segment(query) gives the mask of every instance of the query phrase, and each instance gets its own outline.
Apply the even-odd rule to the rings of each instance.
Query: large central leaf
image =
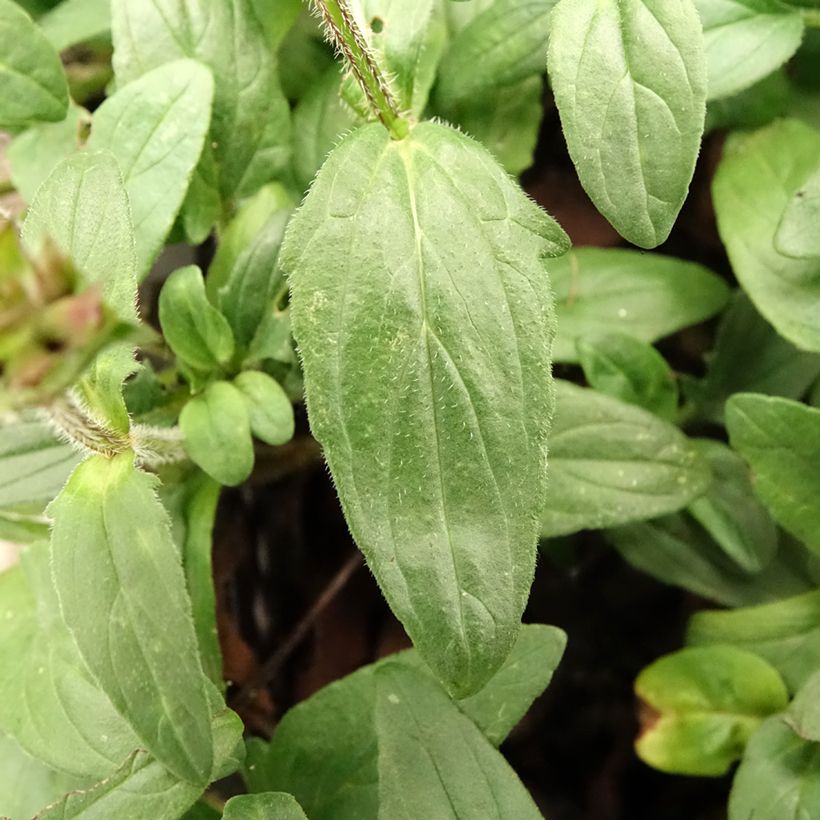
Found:
[[[565,251],[568,241],[559,227],[521,193],[483,147],[447,127],[426,122],[397,143],[377,124],[355,131],[331,154],[286,237],[282,263],[291,280],[293,329],[303,355],[308,405],[314,434],[322,442],[352,531],[390,603],[429,664],[454,692],[463,695],[478,689],[502,662],[515,638],[533,572],[538,515],[545,491],[546,441],[552,409],[550,349],[555,324],[544,257]]]

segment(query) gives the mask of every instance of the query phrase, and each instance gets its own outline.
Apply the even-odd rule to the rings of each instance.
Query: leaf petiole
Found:
[[[393,92],[387,79],[379,68],[349,7],[346,0],[313,0],[314,5],[320,15],[325,27],[327,37],[344,57],[361,88],[373,112],[388,130],[393,138],[399,140],[407,136],[410,128],[409,123],[400,112]]]

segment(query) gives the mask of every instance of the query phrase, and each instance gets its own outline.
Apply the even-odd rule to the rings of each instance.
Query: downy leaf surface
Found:
[[[292,327],[302,354],[311,426],[326,454],[350,528],[391,605],[427,661],[452,692],[465,695],[477,690],[497,669],[513,644],[533,573],[536,521],[545,490],[547,436],[552,405],[549,350],[555,321],[544,257],[566,251],[567,237],[553,221],[522,194],[482,147],[445,126],[424,122],[403,141],[393,141],[380,125],[365,126],[347,137],[328,159],[287,233],[281,265],[290,278]]]
[[[658,254],[649,255],[622,249],[578,248],[549,264],[555,294],[558,329],[554,347],[555,361],[577,362],[576,342],[580,336],[616,332],[624,333],[647,342],[653,342],[687,326],[703,321],[718,312],[726,303],[730,292],[724,282],[708,269],[694,263]]]
[[[569,151],[583,185],[596,206],[625,239],[644,248],[652,248],[666,240],[688,192],[704,128],[706,93],[706,64],[701,23],[692,0],[561,0],[552,14],[549,56],[549,73]]]
[[[154,757],[179,779],[200,787],[209,783],[213,762],[213,743],[208,700],[180,555],[170,535],[167,516],[156,495],[156,479],[133,468],[133,454],[124,453],[109,459],[97,456],[80,465],[50,509],[55,521],[51,545],[52,571],[63,615],[83,658],[99,684]]]
[[[306,816],[294,797],[288,794],[280,793],[267,793],[252,795],[242,795],[232,798],[226,803],[223,815],[224,820],[307,820]]]
[[[713,182],[713,196],[719,230],[736,276],[757,309],[781,335],[801,349],[820,353],[820,259],[800,260],[787,257],[776,249],[775,239],[782,216],[793,197],[817,167],[817,159],[820,154],[820,132],[797,120],[781,120],[756,132],[732,134],[725,145],[723,159]]]
[[[692,443],[676,428],[644,410],[597,392],[562,381],[556,381],[556,412],[550,437],[550,468],[549,491],[542,516],[541,535],[551,537],[589,528],[600,528],[650,518],[682,508],[707,489],[711,480],[709,468]]]
[[[0,0],[0,84],[3,90],[0,100],[0,127],[18,128],[37,121],[56,122],[65,117],[69,102],[67,82],[59,56],[44,34],[21,7],[11,0]]]
[[[727,425],[732,445],[751,465],[753,486],[776,520],[816,553],[820,555],[820,470],[816,467],[820,461],[820,410],[789,400],[752,394],[737,394],[727,403]]]
[[[820,170],[812,175],[794,196],[788,204],[779,225],[775,239],[776,246],[782,253],[795,258],[817,259],[820,255],[820,194]]]
[[[54,48],[60,51],[82,42],[108,34],[111,27],[111,0],[64,0],[38,19],[38,24]]]
[[[144,277],[164,243],[186,194],[193,171],[198,162],[210,124],[213,93],[213,77],[204,66],[192,60],[178,60],[155,69],[124,86],[106,100],[94,113],[89,149],[109,149],[118,161],[130,202],[136,245],[138,277]]]

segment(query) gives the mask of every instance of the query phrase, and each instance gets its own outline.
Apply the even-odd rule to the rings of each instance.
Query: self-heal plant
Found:
[[[721,776],[741,759],[729,802],[729,820],[768,820],[820,814],[820,516],[820,300],[817,232],[820,167],[815,3],[760,0],[310,0],[65,0],[57,3],[0,1],[0,125],[10,139],[0,238],[0,538],[25,547],[18,562],[0,574],[0,813],[18,818],[249,819],[540,818],[542,808],[498,749],[549,684],[568,640],[561,629],[524,620],[540,550],[542,573],[573,562],[588,543],[608,547],[641,572],[727,608],[695,613],[682,650],[647,663],[634,682],[642,725],[636,752],[649,765],[674,774]],[[212,548],[222,486],[253,494],[252,480],[314,452],[300,408],[303,400],[354,541],[414,648],[376,659],[293,706],[263,740],[250,708],[357,565],[349,562],[289,638],[235,687],[226,680],[224,594],[215,587]],[[673,238],[707,130],[731,129],[711,189],[727,260],[723,277],[696,261],[626,248],[572,248],[566,232],[514,179],[534,163],[542,117],[553,101],[576,177],[598,211],[628,243],[650,250]],[[698,324],[686,345],[659,342]]]

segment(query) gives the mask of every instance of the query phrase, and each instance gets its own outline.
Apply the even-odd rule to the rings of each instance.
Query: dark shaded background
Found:
[[[656,658],[681,646],[686,619],[703,602],[684,592],[663,585],[629,568],[596,532],[543,543],[525,622],[556,624],[569,634],[568,649],[551,685],[501,748],[550,820],[717,820],[724,818],[729,781],[668,776],[651,770],[636,758],[632,746],[638,727],[632,684],[638,672]],[[290,446],[259,450],[256,473],[248,486],[225,493],[220,506],[215,543],[215,562],[226,675],[233,682],[233,701],[252,730],[266,737],[286,710],[327,683],[410,643],[384,602],[368,570],[358,567],[288,656],[266,677],[260,670],[304,622],[311,607],[356,552],[318,448],[309,436],[303,408],[299,408],[298,436]],[[550,98],[534,165],[524,176],[524,186],[565,228],[576,245],[615,246],[625,244],[584,195],[569,159]],[[700,262],[732,278],[716,231],[708,187],[721,150],[721,138],[711,137],[705,143],[691,195],[673,234],[660,251]],[[713,338],[714,324],[705,324],[667,339],[659,346],[674,369],[697,375]],[[246,699],[249,680],[272,678],[256,697]],[[562,366],[558,375],[577,379],[579,370]]]

